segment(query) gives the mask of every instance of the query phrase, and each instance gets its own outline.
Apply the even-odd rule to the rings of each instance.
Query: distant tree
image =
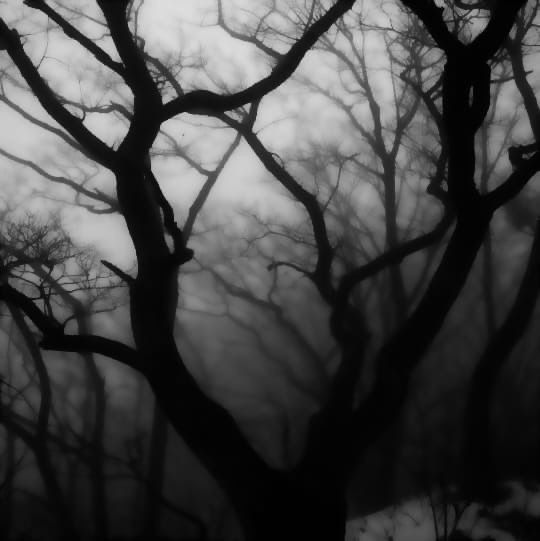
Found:
[[[84,332],[90,325],[89,317],[92,304],[97,310],[105,290],[107,298],[114,286],[110,282],[110,272],[104,275],[94,274],[92,254],[88,252],[79,252],[62,229],[58,219],[51,217],[48,223],[41,223],[35,217],[27,216],[14,221],[6,212],[3,221],[0,241],[2,248],[2,266],[7,278],[53,318],[53,309],[58,317],[68,312],[64,326],[73,318],[79,330]],[[51,431],[54,425],[61,425],[68,420],[62,417],[67,412],[59,412],[53,401],[54,389],[58,385],[50,375],[34,331],[17,304],[7,301],[6,305],[19,339],[9,332],[7,347],[20,351],[23,358],[29,357],[24,367],[29,381],[25,385],[16,374],[10,360],[2,366],[9,371],[0,412],[0,424],[4,426],[10,437],[15,436],[24,442],[32,451],[56,520],[58,535],[71,539],[77,534],[67,492],[63,490],[57,463],[52,450],[54,435]],[[103,438],[105,418],[104,384],[91,353],[84,353],[87,386],[84,413],[81,421],[80,438],[88,442],[88,458],[85,465],[91,473],[92,509],[98,535],[107,537],[107,502],[105,483]],[[78,466],[83,452],[78,446],[62,440],[61,451],[76,456]],[[37,380],[39,404],[32,388],[33,380]],[[54,320],[57,326],[62,326],[58,320]],[[86,306],[81,299],[85,298]]]

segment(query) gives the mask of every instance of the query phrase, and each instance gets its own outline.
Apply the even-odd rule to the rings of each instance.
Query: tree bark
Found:
[[[159,534],[159,530],[161,514],[161,502],[159,497],[163,492],[166,461],[166,455],[168,439],[168,422],[156,402],[154,406],[152,427],[150,443],[149,461],[147,471],[148,485],[145,499],[143,533],[144,537],[149,539],[155,537]]]

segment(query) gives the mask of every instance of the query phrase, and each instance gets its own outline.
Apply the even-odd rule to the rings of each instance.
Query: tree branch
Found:
[[[490,413],[496,381],[506,360],[526,330],[534,310],[540,291],[540,222],[537,221],[535,234],[530,252],[528,263],[515,300],[503,324],[489,342],[474,371],[468,396],[465,421],[465,446],[466,474],[465,483],[468,496],[475,498],[492,496],[496,481],[493,462]]]
[[[484,197],[488,206],[494,211],[502,206],[511,199],[517,196],[521,190],[540,169],[540,152],[538,152],[528,159],[523,159],[513,173],[508,177],[506,181],[493,190]]]
[[[302,204],[310,219],[312,226],[317,248],[317,262],[314,269],[309,275],[318,289],[322,297],[329,301],[334,293],[331,281],[331,267],[334,255],[334,250],[330,243],[322,208],[316,197],[304,188],[292,176],[274,157],[266,148],[250,127],[225,115],[215,115],[224,122],[241,133],[254,152],[266,168],[291,194],[297,200]]]
[[[279,52],[268,46],[258,38],[256,33],[249,35],[244,34],[233,29],[226,23],[223,10],[222,0],[217,0],[217,23],[228,35],[237,40],[250,43],[269,56],[277,60],[280,60],[282,56]]]
[[[78,42],[84,48],[89,52],[101,63],[124,78],[125,76],[125,71],[122,64],[113,60],[106,51],[102,49],[92,40],[83,34],[44,1],[46,0],[24,0],[24,4],[34,9],[41,11],[57,24],[67,36]]]
[[[124,78],[134,94],[142,93],[155,98],[160,96],[156,84],[151,75],[147,67],[142,53],[137,46],[134,39],[128,24],[126,7],[128,2],[124,0],[97,0],[97,3],[102,11],[111,33],[111,37],[115,45],[121,59],[125,67]]]
[[[377,274],[392,265],[398,264],[410,255],[429,246],[442,238],[447,231],[454,220],[454,215],[447,210],[440,221],[433,230],[418,237],[405,242],[388,251],[366,264],[345,274],[340,280],[336,294],[335,306],[331,318],[331,324],[334,335],[338,338],[342,333],[341,329],[349,297],[355,287],[363,281]]]
[[[506,0],[493,2],[493,7],[491,11],[491,16],[487,25],[484,29],[473,41],[467,48],[468,52],[475,56],[476,60],[480,62],[487,62],[505,42],[514,23],[518,12],[525,4],[527,0]]]
[[[186,242],[191,236],[196,218],[202,209],[212,189],[230,158],[240,143],[242,136],[239,132],[222,157],[216,168],[208,174],[207,178],[188,211],[188,215],[184,224],[183,229],[184,238]]]
[[[438,47],[449,55],[457,52],[464,47],[457,38],[451,34],[443,18],[443,8],[439,8],[433,0],[402,0],[402,3],[414,13],[423,23],[435,41]]]
[[[44,178],[52,182],[68,186],[74,190],[78,194],[83,195],[93,200],[107,205],[110,208],[100,211],[103,212],[116,212],[119,210],[117,201],[113,198],[98,190],[93,191],[86,188],[80,184],[66,177],[53,175],[34,163],[33,161],[25,159],[10,153],[0,147],[0,154],[8,159],[31,169]]]
[[[21,42],[20,37],[16,31],[9,28],[3,19],[0,19],[0,50],[5,50],[17,67],[19,71],[41,104],[50,116],[55,120],[80,144],[86,149],[97,162],[110,169],[114,166],[115,152],[89,130],[84,125],[80,120],[73,115],[62,105],[57,97],[42,77],[25,52]]]
[[[536,142],[540,145],[540,108],[535,93],[527,79],[527,73],[524,66],[523,55],[521,44],[516,41],[509,38],[507,41],[507,48],[511,61],[513,74],[516,86],[521,95],[529,120],[530,126]]]
[[[491,217],[489,207],[480,204],[475,212],[470,215],[464,214],[458,217],[457,223],[441,261],[417,307],[398,331],[383,345],[375,359],[377,372],[374,384],[368,395],[364,398],[354,414],[355,428],[349,450],[349,457],[353,462],[355,456],[375,440],[392,422],[398,414],[406,398],[410,378],[413,371],[439,331],[449,311],[454,304],[465,283],[490,223]]]
[[[0,300],[11,303],[19,308],[32,322],[43,335],[40,345],[43,349],[78,353],[89,352],[97,353],[111,358],[136,370],[140,371],[142,366],[139,361],[137,352],[131,348],[119,342],[99,336],[91,335],[66,335],[61,325],[54,319],[46,315],[36,306],[32,300],[5,282],[0,287]]]
[[[135,280],[134,278],[109,261],[102,259],[101,262],[104,266],[116,275],[121,279],[129,286],[133,284]]]
[[[211,114],[222,113],[242,106],[260,99],[284,83],[295,71],[304,57],[323,34],[342,16],[353,7],[355,0],[337,0],[331,8],[308,28],[302,37],[293,44],[288,52],[284,54],[269,75],[243,90],[233,94],[225,95],[206,90],[195,90],[166,103],[163,109],[163,121],[169,119],[179,114],[187,112],[193,114]]]

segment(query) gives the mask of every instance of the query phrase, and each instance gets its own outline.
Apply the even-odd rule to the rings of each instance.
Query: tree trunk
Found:
[[[156,402],[154,406],[149,458],[147,470],[147,488],[144,509],[144,518],[143,533],[144,537],[148,539],[157,537],[159,533],[161,514],[161,502],[160,497],[163,493],[167,446],[168,442],[168,421]]]
[[[240,518],[245,534],[245,541],[300,541],[304,540],[343,541],[345,537],[346,507],[344,490],[338,489],[330,483],[321,482],[317,479],[310,479],[306,482],[294,483],[284,482],[277,490],[271,491],[261,497],[262,505],[259,513],[244,516]]]
[[[5,428],[5,454],[3,468],[3,477],[0,481],[0,538],[5,539],[9,539],[13,524],[14,492],[14,480],[16,473],[15,440],[13,432]]]

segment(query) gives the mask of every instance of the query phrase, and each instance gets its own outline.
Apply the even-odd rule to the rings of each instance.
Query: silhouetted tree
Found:
[[[476,180],[476,136],[490,108],[492,75],[502,47],[516,48],[512,27],[526,0],[498,0],[485,5],[448,1],[441,7],[430,0],[402,0],[401,4],[418,30],[401,39],[420,39],[418,47],[403,48],[414,62],[406,65],[401,86],[393,88],[399,98],[392,134],[388,139],[366,71],[365,57],[359,56],[359,95],[369,103],[374,131],[360,129],[377,164],[374,173],[381,178],[385,213],[385,249],[379,256],[343,270],[328,224],[325,203],[314,189],[306,187],[264,143],[255,126],[265,99],[293,76],[306,55],[350,14],[362,16],[354,0],[311,3],[312,8],[276,22],[279,39],[273,39],[268,16],[287,12],[296,3],[271,2],[272,10],[254,14],[259,19],[254,32],[243,38],[259,49],[273,65],[267,74],[239,90],[194,89],[188,74],[176,75],[147,50],[137,31],[137,12],[128,0],[97,0],[88,4],[99,9],[76,27],[64,6],[53,7],[45,0],[26,0],[26,6],[41,13],[113,75],[122,95],[132,95],[127,106],[113,102],[98,113],[120,114],[127,127],[116,144],[104,142],[85,121],[91,107],[78,107],[50,86],[18,28],[23,22],[0,18],[0,46],[48,115],[61,127],[53,129],[75,149],[114,177],[115,197],[63,180],[86,197],[120,211],[132,242],[138,266],[134,275],[109,262],[103,263],[127,285],[133,346],[94,333],[83,325],[72,332],[58,322],[52,307],[38,302],[9,277],[0,284],[0,299],[41,333],[41,349],[104,355],[140,372],[151,386],[160,410],[230,499],[247,540],[300,539],[344,539],[347,487],[357,461],[396,419],[404,406],[414,370],[424,358],[466,283],[495,211],[519,193],[540,167],[535,124],[538,105],[514,59],[514,78],[523,97],[535,141],[533,150],[514,147],[513,171],[495,187],[480,193]],[[310,280],[331,313],[329,327],[340,354],[324,402],[311,417],[301,457],[289,468],[271,466],[254,448],[229,410],[203,389],[188,368],[175,334],[179,274],[195,256],[188,236],[211,185],[206,183],[192,207],[194,212],[182,226],[153,169],[151,150],[165,121],[188,115],[197,115],[219,121],[239,133],[265,167],[300,208],[311,229],[310,257],[301,266],[287,261],[274,261],[273,266],[291,266]],[[440,223],[427,233],[400,239],[397,229],[396,158],[406,129],[423,101],[439,132],[438,166],[428,187],[444,207]],[[365,376],[364,363],[372,324],[370,310],[353,300],[352,294],[362,282],[382,272],[388,273],[395,303],[395,329],[374,355],[372,380],[358,393]],[[537,285],[535,248],[516,305],[520,317],[496,332],[479,365],[495,376],[530,318]],[[398,266],[408,256],[440,241],[452,223],[453,229],[435,270],[428,275],[413,307],[405,304],[407,290]],[[423,55],[441,78],[428,90],[421,69],[411,74]],[[110,36],[106,46],[92,39],[85,25],[95,23]],[[360,29],[353,25],[342,34],[352,43]],[[489,399],[490,394],[473,383],[472,392]],[[483,486],[467,486],[471,495],[482,495]],[[477,407],[472,403],[471,419],[477,419]],[[51,177],[45,170],[31,165],[39,173]],[[400,22],[404,14],[399,10],[394,16]],[[524,307],[518,300],[529,294]],[[481,376],[481,386],[490,382]],[[473,452],[467,458],[478,460]]]

